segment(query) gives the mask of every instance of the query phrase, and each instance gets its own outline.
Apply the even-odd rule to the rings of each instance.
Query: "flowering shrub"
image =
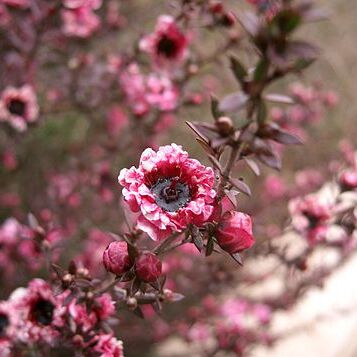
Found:
[[[87,0],[5,0],[0,3],[0,58],[3,70],[0,77],[0,139],[1,175],[0,276],[2,288],[0,306],[0,356],[62,356],[66,355],[115,357],[150,354],[155,342],[164,343],[174,335],[194,348],[196,355],[209,356],[230,354],[245,356],[257,345],[271,346],[285,336],[275,334],[271,329],[275,313],[293,307],[310,287],[318,286],[356,251],[357,153],[346,141],[341,146],[343,161],[330,163],[330,173],[312,169],[299,171],[289,183],[281,173],[272,172],[286,169],[282,162],[287,146],[308,142],[311,130],[338,101],[337,95],[317,82],[310,84],[292,83],[284,94],[284,85],[291,74],[300,76],[318,59],[319,51],[314,44],[298,38],[298,29],[307,23],[324,18],[324,13],[309,2],[278,0],[227,2],[219,1],[175,0],[160,14],[151,1]],[[278,278],[282,281],[280,291],[253,296],[244,285],[259,285],[269,274],[251,268],[257,259],[272,258],[280,266]],[[337,257],[334,262],[321,266],[312,264],[314,253],[333,249]],[[284,207],[284,221],[273,209],[290,200]],[[300,279],[291,279],[292,269],[300,275]],[[258,176],[267,169],[269,173],[263,180]],[[268,223],[264,222],[263,210],[267,211]]]

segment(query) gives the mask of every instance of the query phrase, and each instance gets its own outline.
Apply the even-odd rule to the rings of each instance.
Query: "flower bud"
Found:
[[[126,303],[128,308],[131,310],[135,310],[137,308],[138,304],[137,299],[133,297],[129,297],[131,298],[128,298]]]
[[[137,276],[142,280],[146,282],[152,282],[156,280],[160,276],[162,272],[162,264],[158,257],[154,254],[150,252],[145,252],[140,255],[136,261],[135,266]]]
[[[339,180],[340,182],[341,187],[343,191],[354,190],[352,189],[357,188],[357,170],[355,171],[351,171],[353,170],[349,171],[346,171],[341,175]]]
[[[224,116],[220,117],[219,117],[216,122],[216,126],[221,134],[223,135],[227,135],[231,134],[234,130],[234,128],[233,123],[231,118]]]
[[[218,2],[215,2],[211,4],[209,8],[211,12],[215,14],[219,14],[223,12],[224,8],[222,3]]]
[[[132,264],[129,256],[128,251],[127,243],[122,241],[114,241],[109,244],[103,254],[103,263],[106,270],[115,274],[120,275],[127,271],[131,268]]]
[[[234,14],[232,13],[234,12],[225,12],[223,16],[221,22],[223,26],[229,27],[233,26],[236,22],[236,19]]]
[[[252,221],[249,215],[245,214],[241,212],[233,211],[228,211],[223,215],[219,224],[217,228],[216,235],[217,240],[220,247],[229,253],[234,254],[242,251],[249,248],[254,244],[254,240],[252,232]]]

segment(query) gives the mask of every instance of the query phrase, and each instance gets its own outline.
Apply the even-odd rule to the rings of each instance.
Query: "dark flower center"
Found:
[[[23,116],[25,113],[26,106],[25,102],[19,99],[12,99],[9,103],[8,105],[8,109],[10,113],[14,115]]]
[[[185,183],[181,182],[177,176],[172,178],[160,179],[151,188],[151,190],[155,196],[155,200],[158,205],[165,211],[174,212],[185,206],[189,202],[191,198],[189,186]]]
[[[7,315],[3,313],[0,313],[0,336],[2,336],[5,332],[6,329],[9,324],[9,320]]]
[[[165,35],[158,41],[157,46],[157,50],[159,54],[163,55],[168,58],[172,58],[176,56],[178,49],[176,41],[175,41]]]
[[[310,228],[314,228],[318,225],[320,221],[320,217],[318,217],[310,212],[306,211],[301,212],[304,214],[307,219],[308,219]]]
[[[55,307],[53,303],[47,300],[41,298],[35,302],[31,309],[31,318],[36,322],[43,325],[47,325],[51,324],[53,317],[53,312]]]

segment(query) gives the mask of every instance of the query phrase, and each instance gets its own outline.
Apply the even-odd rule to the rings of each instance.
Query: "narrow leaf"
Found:
[[[243,65],[242,65],[238,59],[234,57],[230,57],[230,62],[231,68],[236,78],[239,82],[239,83],[243,84],[244,82],[245,77],[247,76],[247,72]]]
[[[268,101],[281,104],[294,104],[294,99],[288,96],[274,93],[270,93],[272,94],[266,94],[264,97],[264,99],[268,100]]]
[[[241,266],[243,266],[243,261],[241,255],[238,253],[234,253],[236,254],[231,254],[231,257]]]
[[[269,67],[269,63],[266,59],[262,59],[258,64],[255,69],[254,72],[254,79],[256,82],[260,82],[264,80],[266,78],[268,71]]]
[[[219,111],[218,107],[219,103],[216,97],[215,97],[211,95],[211,110],[212,116],[216,119],[218,119],[223,114]]]
[[[222,167],[220,163],[213,155],[209,155],[208,157],[211,162],[215,168],[217,168],[221,173],[222,171]]]
[[[255,174],[257,176],[261,175],[260,174],[260,169],[257,163],[252,159],[245,157],[244,156],[244,160],[249,167]]]
[[[251,196],[251,191],[248,185],[243,181],[238,179],[232,178],[230,178],[230,181],[234,187],[235,187],[241,192],[249,196]]]
[[[214,250],[214,242],[212,238],[210,237],[207,242],[206,248],[206,252],[205,254],[206,256],[210,256]]]
[[[248,100],[249,99],[247,95],[242,92],[237,92],[230,94],[223,98],[220,103],[218,108],[222,111],[226,111],[230,112],[237,111],[245,107],[246,104]]]

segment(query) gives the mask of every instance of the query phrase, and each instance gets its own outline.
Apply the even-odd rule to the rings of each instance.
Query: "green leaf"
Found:
[[[217,98],[211,95],[211,110],[212,116],[217,120],[220,116],[221,118],[222,114],[219,109],[218,106],[219,106],[219,102]]]
[[[247,71],[237,58],[233,57],[230,57],[231,68],[237,80],[242,84],[243,84],[245,79],[247,75]]]
[[[264,123],[267,116],[267,108],[265,102],[263,100],[259,100],[258,104],[257,113],[257,119],[258,123]]]
[[[269,66],[269,62],[265,59],[261,59],[263,60],[260,60],[256,67],[254,71],[254,81],[259,82],[263,81],[266,77],[268,72]]]
[[[281,11],[274,17],[272,21],[272,25],[276,25],[282,33],[287,34],[288,34],[295,30],[300,24],[302,19],[300,14],[292,9],[286,9],[282,11]]]

